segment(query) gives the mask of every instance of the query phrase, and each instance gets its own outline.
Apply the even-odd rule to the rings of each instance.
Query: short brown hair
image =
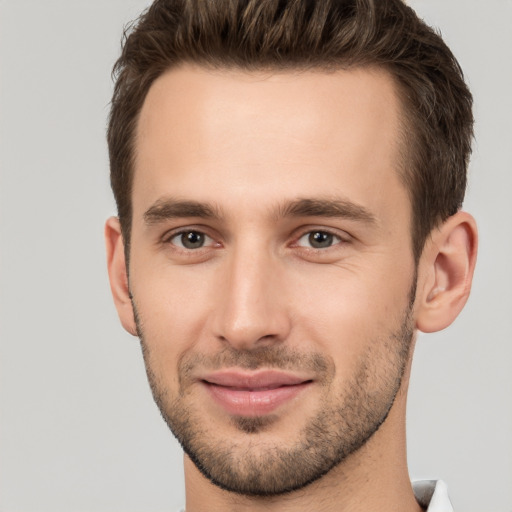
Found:
[[[409,192],[413,211],[412,228],[413,253],[418,260],[426,239],[433,228],[460,209],[465,194],[467,169],[473,132],[472,97],[465,83],[459,64],[440,36],[417,17],[414,11],[400,0],[157,0],[125,31],[122,52],[114,67],[115,85],[108,130],[108,139],[112,187],[116,201],[127,255],[129,250],[132,215],[131,196],[134,168],[134,145],[137,122],[145,98],[153,82],[168,69],[185,62],[218,68],[236,67],[247,70],[263,70],[308,69],[331,70],[374,65],[386,70],[394,77],[402,101],[405,138],[401,176]]]

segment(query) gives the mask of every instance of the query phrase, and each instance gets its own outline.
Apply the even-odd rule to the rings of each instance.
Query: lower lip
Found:
[[[290,401],[309,386],[312,382],[305,382],[300,384],[283,386],[274,389],[258,390],[237,390],[233,388],[212,384],[205,382],[206,387],[217,404],[221,405],[229,414],[244,416],[259,416],[271,413],[280,406]]]

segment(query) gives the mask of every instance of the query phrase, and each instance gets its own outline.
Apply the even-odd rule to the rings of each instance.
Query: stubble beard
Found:
[[[189,376],[195,365],[208,366],[212,369],[233,366],[247,369],[272,368],[287,370],[314,370],[321,387],[326,390],[330,388],[335,372],[333,360],[319,353],[298,353],[281,346],[272,346],[245,351],[226,349],[210,359],[197,355],[186,361],[181,361],[178,369],[180,385],[178,396],[171,397],[165,385],[152,369],[151,352],[144,337],[141,323],[134,304],[136,320],[149,382],[155,400],[165,421],[187,454],[202,474],[217,486],[228,491],[249,496],[274,496],[300,489],[319,479],[365,445],[386,419],[400,387],[405,372],[414,335],[413,312],[416,278],[410,293],[409,305],[403,313],[399,327],[394,331],[373,341],[358,363],[358,368],[350,384],[330,399],[324,394],[314,416],[308,419],[292,446],[283,448],[283,443],[270,444],[261,441],[259,434],[264,434],[278,418],[273,415],[254,417],[232,417],[232,424],[238,431],[246,434],[242,442],[236,441],[227,433],[223,436],[208,430],[210,423],[190,398]],[[375,352],[379,352],[381,357],[375,358]]]

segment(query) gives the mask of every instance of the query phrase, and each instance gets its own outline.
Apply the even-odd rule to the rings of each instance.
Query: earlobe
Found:
[[[474,218],[466,212],[458,212],[447,220],[443,225],[433,231],[431,238],[426,244],[420,263],[423,282],[419,285],[420,294],[417,298],[416,327],[423,332],[434,332],[444,329],[454,321],[464,306],[469,296],[476,261],[477,249],[477,230]]]
[[[128,279],[123,240],[119,220],[117,217],[112,217],[107,220],[105,227],[105,238],[107,257],[107,263],[110,285],[115,305],[121,322],[126,331],[137,337],[137,332],[129,288]]]

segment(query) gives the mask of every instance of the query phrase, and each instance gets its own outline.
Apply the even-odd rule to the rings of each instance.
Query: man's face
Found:
[[[365,444],[387,416],[401,382],[413,336],[414,263],[411,249],[409,197],[399,178],[399,105],[391,78],[383,72],[364,70],[270,74],[207,70],[185,66],[162,75],[150,89],[139,119],[136,147],[129,282],[153,394],[168,424],[204,475],[225,489],[248,494],[274,494],[301,487],[326,473]]]

